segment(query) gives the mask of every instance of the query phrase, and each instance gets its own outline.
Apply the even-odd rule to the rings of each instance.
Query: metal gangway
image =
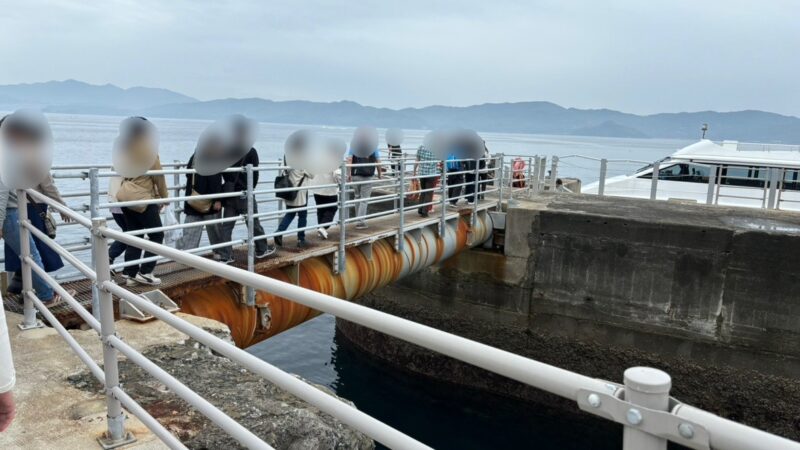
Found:
[[[670,398],[671,379],[664,371],[636,366],[625,371],[623,384],[584,376],[328,295],[254,273],[251,267],[237,268],[202,256],[208,247],[188,252],[146,240],[137,233],[125,233],[110,227],[100,210],[134,203],[99,203],[98,178],[114,175],[89,168],[94,175],[91,192],[96,204],[88,206],[89,217],[34,190],[18,190],[24,309],[23,330],[44,326],[37,318],[37,311],[59,334],[106,389],[107,433],[100,443],[107,449],[129,444],[135,437],[126,429],[124,408],[135,416],[171,449],[183,449],[184,445],[126,393],[120,382],[118,355],[139,366],[247,448],[268,450],[271,446],[126,343],[115,330],[114,296],[167,324],[272,383],[388,447],[400,449],[418,449],[430,447],[198,327],[183,320],[112,280],[108,254],[110,239],[153,253],[158,258],[171,261],[238,283],[254,291],[264,291],[406,341],[571,400],[581,410],[624,425],[623,447],[627,450],[665,449],[668,440],[693,449],[800,449],[797,443],[720,417]],[[27,195],[69,218],[74,225],[90,234],[91,262],[86,262],[33,226],[27,215]],[[99,337],[103,344],[103,364],[99,366],[32,290],[32,277],[34,273],[52,287]],[[29,238],[32,234],[58,253],[93,285],[93,307],[91,312],[69,294],[60,281],[37,265],[31,256]],[[477,164],[473,180],[476,196],[485,183],[485,195],[495,195],[498,209],[502,208],[505,195],[513,195],[513,184],[502,155],[498,155],[491,170],[495,177],[481,177]],[[411,189],[403,157],[400,171],[388,181],[398,189],[379,200],[397,201],[397,207],[386,214],[399,214],[397,233],[403,233],[403,212],[420,206],[403,204],[407,195],[423,189]],[[447,166],[442,167],[441,185],[428,189],[441,192],[442,197],[428,203],[441,205],[443,218],[447,199]],[[252,221],[256,192],[249,188],[247,192],[223,194],[210,197],[247,196],[249,213],[236,221]],[[343,213],[338,220],[341,236],[354,219]],[[181,202],[188,198],[179,195],[170,199],[148,200],[141,204]],[[340,194],[340,205],[346,207],[357,200]],[[185,169],[166,169],[157,174],[193,173]],[[339,193],[347,194],[352,184],[344,178]],[[242,244],[253,243],[252,230]],[[245,167],[249,180],[256,168]],[[351,168],[343,162],[343,173]],[[442,227],[440,233],[448,233],[447,227]],[[274,195],[275,188],[264,191]]]

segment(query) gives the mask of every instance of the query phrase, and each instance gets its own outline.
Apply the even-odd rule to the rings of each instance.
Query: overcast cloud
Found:
[[[800,0],[737,1],[733,0],[501,1],[312,1],[109,0],[93,2],[28,0],[3,3],[0,18],[0,84],[73,78],[97,84],[163,87],[202,99],[241,97],[327,101],[346,99],[369,105],[395,107],[548,100],[565,106],[616,109],[637,113],[674,111],[759,109],[800,116]]]

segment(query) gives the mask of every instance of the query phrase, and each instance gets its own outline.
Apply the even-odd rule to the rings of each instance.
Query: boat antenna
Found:
[[[706,135],[707,130],[708,132],[708,128],[709,128],[707,123],[703,123],[702,128],[701,126],[702,135],[702,139],[705,139]]]

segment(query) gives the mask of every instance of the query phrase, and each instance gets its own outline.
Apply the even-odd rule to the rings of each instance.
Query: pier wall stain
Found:
[[[800,438],[800,305],[797,301],[800,275],[789,263],[800,250],[800,235],[736,226],[735,222],[800,224],[800,217],[788,213],[580,196],[544,196],[507,212],[505,255],[473,249],[356,300],[361,304],[583,374],[619,382],[626,367],[646,365],[662,369],[673,375],[673,393],[678,399],[726,417],[794,439]],[[536,390],[340,319],[336,328],[355,345],[397,367],[440,379],[536,401],[558,401]],[[576,408],[572,403],[560,401],[566,408]]]

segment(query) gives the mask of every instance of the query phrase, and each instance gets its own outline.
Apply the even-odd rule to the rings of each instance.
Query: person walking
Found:
[[[114,241],[109,247],[109,259],[110,265],[113,265],[116,259],[124,254],[127,249],[127,244],[120,241]],[[114,203],[118,202],[117,195],[122,182],[122,177],[109,177],[108,200],[110,203]],[[118,207],[112,207],[110,210],[113,220],[119,227],[122,232],[127,232],[128,228],[122,209]],[[116,271],[112,268],[112,275],[116,275]],[[124,273],[122,277],[126,277]]]
[[[462,162],[457,160],[456,154],[450,154],[447,159],[446,165],[447,171],[448,197],[450,206],[456,206],[463,190],[464,177],[463,168]]]
[[[338,207],[338,185],[341,179],[341,170],[337,170],[330,172],[317,175],[308,182],[312,186],[321,186],[316,187],[312,190],[317,210],[317,223],[319,226],[317,230],[318,235],[323,239],[328,239],[328,231],[335,217]]]
[[[196,200],[191,199],[184,202],[184,224],[189,224],[220,219],[222,210],[221,200],[208,199]],[[194,173],[186,173],[186,183],[185,196],[190,197],[200,195],[208,195],[219,194],[223,192],[222,176],[220,173],[209,176],[205,176]],[[202,224],[197,226],[184,228],[183,235],[177,246],[182,250],[198,249],[204,227],[211,245],[222,243],[222,235],[221,224]],[[196,154],[191,156],[187,164],[187,169],[193,169]],[[233,258],[222,260],[226,263],[231,263]],[[218,255],[216,249],[214,255]]]
[[[367,164],[371,164],[368,166],[359,166],[350,168],[349,180],[359,184],[353,185],[355,197],[359,199],[356,215],[359,219],[356,225],[356,229],[366,229],[368,226],[365,219],[368,209],[368,204],[374,184],[373,181],[377,174],[377,179],[381,179],[382,175],[381,162],[378,149],[367,157],[360,157],[352,153],[349,159],[349,163],[354,165]]]
[[[16,408],[12,391],[16,382],[14,366],[12,356],[10,342],[5,315],[4,308],[0,308],[0,432],[6,431],[11,424],[16,414]],[[2,296],[0,293],[0,304],[2,304]]]
[[[308,196],[308,189],[303,188],[305,183],[315,177],[304,170],[299,170],[290,168],[286,170],[286,175],[293,187],[298,188],[294,198],[285,198],[284,201],[287,209],[304,208],[307,206]],[[307,209],[297,211],[291,211],[286,213],[282,218],[276,231],[280,233],[287,230],[295,217],[298,217],[298,227],[300,230],[297,234],[298,238],[297,245],[298,248],[303,248],[307,246],[304,229],[307,225]],[[283,246],[283,235],[274,236],[275,243],[279,246]]]
[[[131,117],[119,128],[123,131],[119,138],[118,144],[141,160],[148,158],[155,153],[155,160],[149,170],[162,170],[156,142],[156,127],[144,117]],[[120,202],[164,199],[169,198],[165,175],[144,175],[129,178],[123,177],[116,195]],[[160,211],[164,209],[164,205],[151,204],[121,207],[128,232],[161,227]],[[140,284],[155,286],[161,284],[161,280],[153,275],[157,261],[151,261],[140,264],[127,265],[123,272],[127,286],[136,286]],[[142,258],[142,249],[129,244],[125,250],[125,262],[130,263]],[[152,242],[162,244],[164,239],[164,233],[160,231],[147,233],[146,237]],[[150,258],[156,255],[144,251],[144,258]]]
[[[433,188],[436,186],[439,175],[438,169],[439,167],[439,162],[432,153],[426,146],[422,145],[418,149],[416,156],[416,161],[414,167],[414,176],[419,176],[420,188],[421,191],[419,203],[418,214],[423,217],[429,217],[429,210],[433,208],[431,204],[433,197]]]
[[[246,173],[242,172],[226,172],[222,174],[224,182],[223,187],[223,192],[242,192],[247,190],[247,178]],[[228,218],[248,214],[247,199],[242,197],[234,197],[223,200],[223,217]],[[230,167],[237,168],[242,168],[248,165],[258,168],[260,162],[257,150],[253,146],[243,157]],[[268,244],[267,239],[259,239],[255,241],[256,251],[256,258],[261,259],[271,255],[276,251],[275,247]],[[227,242],[231,241],[236,222],[231,221],[222,224],[221,242]],[[218,256],[220,260],[228,263],[233,261],[233,248],[229,246],[220,249]],[[253,237],[265,236],[265,232],[258,218],[253,217]],[[253,170],[253,189],[257,186],[259,178],[259,171]],[[258,214],[257,202],[253,201],[253,213]]]
[[[31,120],[23,114],[15,113],[0,119],[0,138],[7,147],[6,152],[36,152],[48,145],[51,139],[51,133],[49,125],[43,115]],[[0,236],[9,252],[13,253],[18,260],[21,253],[20,221],[18,208],[19,204],[16,191],[8,187],[0,179]],[[32,287],[39,299],[49,307],[56,306],[63,303],[63,299],[37,273],[32,272]],[[38,267],[47,270],[33,236],[29,234],[30,257]],[[4,156],[9,159],[13,158],[19,161],[35,161],[37,156],[14,153]],[[45,177],[43,183],[51,185],[52,178]],[[36,214],[31,214],[28,219],[32,221],[37,220]],[[40,192],[48,190],[42,189],[41,183],[37,188]],[[27,212],[31,212],[30,206]]]

